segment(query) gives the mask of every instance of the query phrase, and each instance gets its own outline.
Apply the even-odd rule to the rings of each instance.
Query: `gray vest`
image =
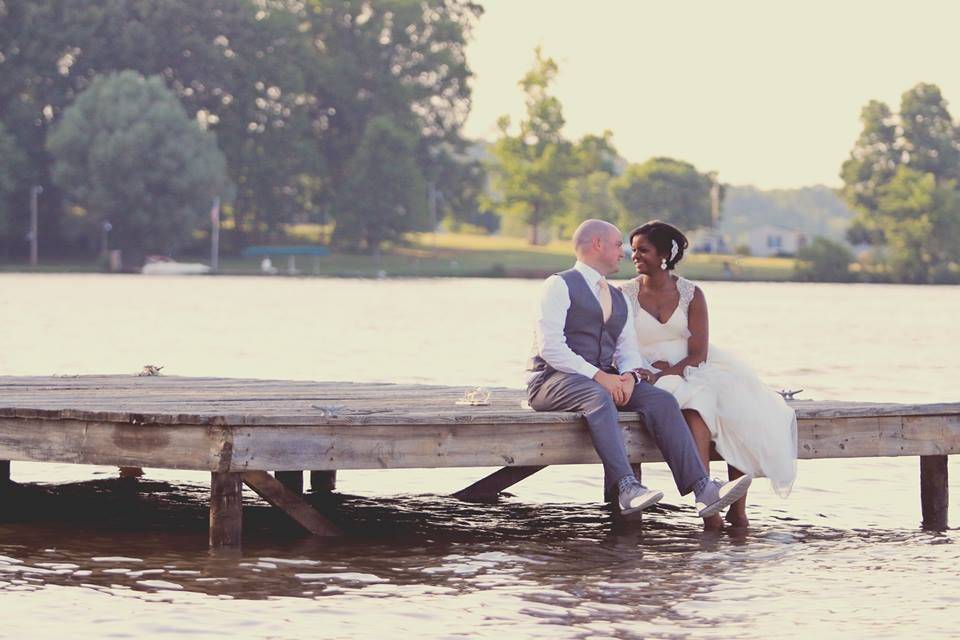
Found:
[[[571,350],[591,364],[606,372],[617,372],[612,362],[617,341],[626,324],[627,316],[627,306],[623,294],[611,286],[612,311],[608,320],[604,324],[600,303],[581,273],[574,268],[557,274],[565,281],[568,288],[571,303],[567,312],[564,330],[565,342]],[[555,371],[536,351],[529,362],[528,370],[534,372],[546,373],[538,377],[541,381]]]

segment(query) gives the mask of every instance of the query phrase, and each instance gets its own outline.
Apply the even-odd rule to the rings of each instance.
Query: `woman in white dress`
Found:
[[[692,433],[705,466],[709,468],[710,444],[714,442],[717,453],[728,463],[728,473],[731,480],[745,473],[770,479],[773,489],[784,498],[789,494],[796,476],[797,431],[795,414],[779,394],[761,382],[751,368],[727,353],[709,344],[709,326],[706,300],[702,291],[690,281],[671,274],[688,245],[686,237],[672,225],[655,220],[635,229],[630,235],[633,261],[639,276],[624,285],[621,289],[633,307],[635,327],[643,356],[654,366],[655,385],[671,392],[677,399]],[[748,526],[745,497],[732,505],[726,515],[727,523],[736,527]],[[705,520],[705,528],[712,529],[723,527],[723,520],[717,515]]]

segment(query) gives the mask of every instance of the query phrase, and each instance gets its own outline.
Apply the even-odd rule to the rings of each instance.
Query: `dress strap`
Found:
[[[680,298],[680,306],[685,314],[689,316],[689,306],[694,296],[696,285],[692,282],[682,277],[678,277],[677,286]]]

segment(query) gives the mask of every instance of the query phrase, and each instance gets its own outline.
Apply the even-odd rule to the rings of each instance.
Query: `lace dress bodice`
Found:
[[[672,364],[688,356],[688,346],[687,341],[691,335],[688,326],[689,307],[696,289],[695,283],[678,276],[676,283],[680,298],[678,305],[668,319],[663,323],[640,306],[637,297],[641,286],[636,278],[624,284],[621,289],[633,309],[634,323],[640,349],[643,356],[650,362],[664,360]]]

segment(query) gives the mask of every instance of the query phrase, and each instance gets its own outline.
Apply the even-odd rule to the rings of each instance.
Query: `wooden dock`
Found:
[[[302,498],[303,470],[309,470],[314,491],[332,491],[337,470],[366,469],[467,467],[503,467],[456,494],[463,499],[486,499],[548,465],[598,462],[585,423],[577,413],[535,412],[523,406],[524,393],[516,389],[493,389],[488,406],[458,405],[467,390],[461,387],[174,377],[86,376],[78,377],[0,377],[0,482],[9,482],[10,460],[198,470],[211,472],[210,545],[215,547],[240,545],[242,524],[241,491],[244,483],[315,535],[337,535],[336,527]],[[960,403],[918,405],[793,401],[799,421],[799,458],[918,456],[920,460],[921,496],[924,528],[947,528],[947,455],[960,453]],[[621,413],[621,422],[634,468],[663,459],[636,413]]]

